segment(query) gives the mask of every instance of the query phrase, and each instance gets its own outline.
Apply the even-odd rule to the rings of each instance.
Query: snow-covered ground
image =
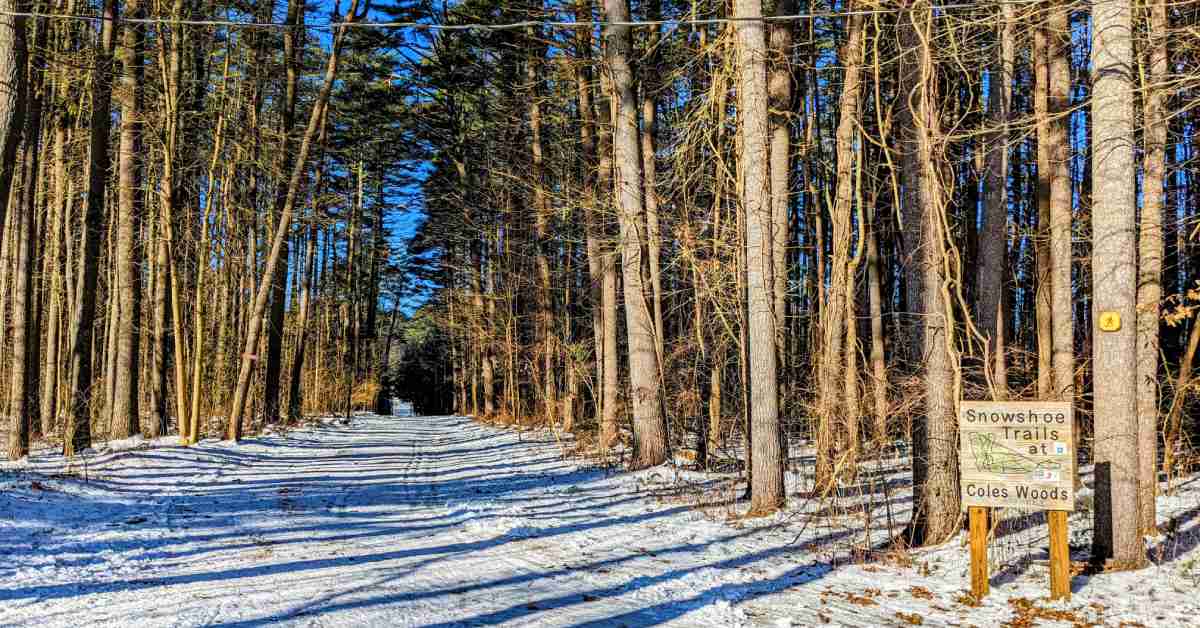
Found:
[[[1199,481],[1159,501],[1166,535],[1151,545],[1158,564],[1139,572],[1075,577],[1072,603],[1046,603],[1045,530],[1035,518],[998,538],[992,594],[978,607],[967,601],[966,550],[959,541],[912,553],[885,553],[888,511],[899,526],[911,501],[897,473],[887,490],[830,503],[794,496],[788,512],[750,522],[727,516],[743,508],[730,502],[740,489],[723,478],[663,469],[612,474],[563,459],[561,445],[551,434],[505,431],[458,417],[358,417],[346,425],[333,421],[294,432],[251,439],[238,446],[212,441],[184,449],[167,440],[103,448],[71,468],[49,452],[0,469],[0,626],[407,626],[534,625],[538,626],[951,625],[1193,625],[1200,618]],[[1086,512],[1072,516],[1077,557],[1086,556]],[[864,502],[874,525],[870,539],[863,537]],[[802,492],[804,479],[792,474],[789,486]]]

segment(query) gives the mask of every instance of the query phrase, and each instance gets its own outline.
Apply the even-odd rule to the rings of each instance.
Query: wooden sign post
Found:
[[[959,425],[960,445],[960,486],[963,506],[968,512],[970,538],[972,594],[979,600],[989,592],[987,551],[988,509],[997,507],[1046,511],[1050,532],[1050,586],[1052,599],[1069,599],[1071,594],[1067,520],[1067,513],[1074,510],[1074,426],[1072,405],[1067,402],[986,402],[964,401],[960,403]]]

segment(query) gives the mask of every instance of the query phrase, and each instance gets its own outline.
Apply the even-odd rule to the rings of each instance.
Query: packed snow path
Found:
[[[356,417],[349,426],[332,422],[286,435],[244,440],[238,447],[210,440],[194,448],[168,447],[105,454],[89,463],[88,482],[25,481],[32,489],[4,504],[0,560],[0,623],[43,626],[114,625],[190,625],[247,626],[278,622],[303,626],[547,624],[645,625],[683,615],[683,610],[657,608],[674,597],[654,591],[675,578],[668,560],[656,561],[651,553],[671,545],[673,553],[704,552],[704,546],[691,546],[682,521],[665,528],[655,524],[687,509],[650,505],[618,485],[592,486],[602,473],[577,471],[547,434],[532,436],[485,427],[461,417]],[[49,455],[30,466],[51,477],[61,460]]]
[[[1012,578],[980,609],[954,601],[965,586],[961,547],[949,547],[924,558],[920,568],[883,565],[828,567],[828,548],[846,534],[819,530],[791,514],[741,525],[721,522],[662,491],[669,469],[611,476],[564,461],[552,435],[497,430],[460,417],[368,417],[229,444],[210,440],[190,449],[172,446],[100,453],[69,471],[55,455],[36,456],[18,473],[0,474],[0,626],[466,626],[477,625],[564,626],[903,625],[919,614],[927,625],[992,625],[1014,618],[1010,595],[1037,597],[1044,588],[1044,572]],[[1171,577],[1173,572],[1111,581],[1094,592],[1100,611],[1081,595],[1071,608],[1114,625],[1122,618],[1141,619],[1148,625],[1181,625],[1197,611],[1187,580]],[[1148,609],[1142,589],[1147,576],[1159,603]]]

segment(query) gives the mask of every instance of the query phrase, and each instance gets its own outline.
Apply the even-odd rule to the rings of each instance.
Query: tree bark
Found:
[[[871,347],[869,359],[871,364],[872,376],[871,388],[873,403],[871,411],[874,418],[874,446],[877,451],[882,451],[889,439],[887,390],[888,392],[888,377],[885,359],[885,344],[882,306],[881,267],[877,233],[878,227],[875,215],[875,203],[869,203],[866,208],[867,214],[866,246],[868,285],[868,302],[871,330]]]
[[[109,146],[111,87],[115,30],[118,12],[115,0],[104,0],[103,18],[90,81],[91,101],[90,139],[88,153],[89,162],[86,204],[79,247],[80,276],[75,288],[75,307],[71,323],[70,404],[64,434],[64,455],[73,456],[91,445],[92,357],[93,324],[95,319],[99,253],[104,230],[104,206],[106,181],[110,163]]]
[[[1070,175],[1070,145],[1067,126],[1070,104],[1070,43],[1069,6],[1056,4],[1051,11],[1048,23],[1048,118],[1044,138],[1049,152],[1050,220],[1050,278],[1052,337],[1052,398],[1061,401],[1074,401],[1074,350],[1072,292],[1072,199]]]
[[[655,92],[659,86],[659,82],[655,77],[660,70],[659,66],[660,26],[654,26],[649,29],[646,41],[646,54],[641,64],[641,99],[642,121],[640,140],[643,172],[649,278],[651,283],[651,299],[655,329],[654,345],[660,371],[664,366],[664,352],[665,334],[662,305],[661,241],[657,173],[656,123],[657,101]],[[661,0],[647,0],[646,19],[653,22],[661,19]]]
[[[117,239],[115,285],[114,291],[119,302],[119,317],[117,325],[115,375],[111,413],[114,438],[126,438],[140,433],[138,399],[140,390],[139,383],[141,288],[140,257],[140,226],[143,203],[141,188],[141,89],[143,53],[142,25],[136,22],[123,24],[121,45],[118,51],[121,70],[117,92],[120,108],[120,123],[117,174],[118,178]],[[126,0],[126,16],[136,20],[144,16],[140,0]]]
[[[10,187],[15,180],[16,156],[22,134],[26,135],[25,142],[35,141],[40,129],[29,129],[26,123],[27,79],[27,48],[25,17],[0,14],[0,143],[0,204],[20,212],[14,218],[0,213],[0,224],[11,218],[14,229],[17,259],[12,286],[12,348],[8,412],[10,417],[8,460],[17,460],[28,454],[33,409],[29,404],[28,378],[32,366],[29,361],[30,345],[36,341],[37,329],[31,329],[30,303],[32,295],[34,206],[21,202],[21,197],[11,193]],[[19,9],[17,3],[9,1],[0,4],[0,9],[11,12]],[[0,240],[8,236],[0,226]],[[34,185],[33,180],[26,180],[25,186]],[[7,266],[1,272],[8,272]]]
[[[752,498],[750,513],[765,514],[781,508],[785,502],[783,469],[784,465],[779,429],[775,319],[772,311],[773,299],[771,194],[768,157],[768,97],[766,79],[766,45],[761,0],[734,0],[733,17],[742,20],[735,25],[738,71],[738,114],[742,137],[741,166],[743,181],[743,205],[746,218],[746,278],[748,309],[748,343],[750,401]]]
[[[579,113],[581,194],[585,217],[586,249],[588,261],[589,292],[593,333],[595,374],[594,397],[597,414],[603,417],[605,405],[605,310],[602,304],[602,287],[605,276],[604,246],[599,204],[601,198],[609,198],[608,190],[597,190],[597,173],[594,168],[597,148],[593,103],[591,60],[592,54],[592,28],[582,27],[576,31],[576,59],[577,106]],[[575,6],[575,19],[580,22],[591,22],[592,16],[590,0],[579,0]],[[614,425],[611,434],[605,434],[607,426],[602,420],[601,426],[603,446],[608,444],[605,439],[616,433]]]
[[[772,273],[773,311],[775,320],[778,351],[781,357],[786,353],[786,319],[788,270],[787,251],[789,240],[789,211],[791,195],[790,118],[793,103],[791,58],[795,23],[790,21],[776,21],[769,24],[769,40],[771,59],[768,82],[770,105],[770,175],[772,230]],[[777,17],[794,14],[796,5],[795,0],[777,0],[774,12]]]
[[[288,244],[287,237],[282,237],[280,257],[286,262],[263,279],[271,285],[271,301],[267,334],[267,348],[263,382],[264,388],[263,418],[265,423],[277,423],[280,417],[280,389],[282,381],[282,339],[286,299]],[[282,143],[280,150],[280,172],[289,173],[293,168],[294,148],[294,134],[301,53],[304,47],[304,33],[298,26],[303,23],[304,0],[289,0],[286,19],[293,27],[284,30],[285,89],[280,112],[280,131]],[[296,194],[288,183],[277,188],[272,214],[281,224],[285,224],[280,218],[289,194]],[[290,231],[290,220],[286,223]]]
[[[1050,241],[1052,218],[1053,143],[1051,139],[1055,132],[1050,121],[1050,89],[1051,43],[1053,36],[1045,24],[1037,24],[1034,28],[1033,58],[1035,79],[1034,109],[1037,133],[1037,218],[1034,242],[1036,259],[1035,300],[1037,351],[1037,393],[1039,399],[1054,399],[1053,358],[1053,271]]]
[[[913,420],[913,461],[914,513],[909,533],[914,545],[927,545],[943,542],[958,529],[959,507],[954,365],[951,359],[954,329],[947,287],[951,279],[945,273],[945,236],[943,229],[948,200],[941,182],[945,168],[939,143],[945,141],[941,128],[933,40],[935,22],[933,4],[930,0],[915,0],[901,17],[901,28],[911,29],[919,44],[917,49],[919,81],[911,101],[915,107],[911,117],[916,126],[918,170],[906,178],[917,183],[922,211],[921,317],[924,322],[922,332],[924,372],[924,416]]]
[[[1111,568],[1138,568],[1146,562],[1138,521],[1138,454],[1136,296],[1134,109],[1134,60],[1132,48],[1132,10],[1130,0],[1093,0],[1092,79],[1093,83],[1092,220],[1093,245],[1092,268],[1094,306],[1097,318],[1119,316],[1120,329],[1104,332],[1094,322],[1093,347],[1095,432],[1095,494],[1093,559],[1098,562],[1111,561]]]
[[[614,444],[618,436],[619,396],[620,381],[618,351],[618,252],[614,244],[608,241],[610,229],[601,223],[596,226],[600,236],[601,292],[601,306],[603,322],[601,359],[602,363],[602,393],[601,448],[606,449]],[[616,205],[616,197],[614,189],[613,119],[614,99],[611,73],[605,69],[600,74],[602,100],[597,107],[599,150],[597,179],[598,195],[597,216],[602,218],[611,214]]]
[[[989,73],[988,118],[993,130],[987,140],[985,195],[978,259],[976,314],[979,332],[984,335],[984,368],[996,399],[1007,399],[1007,363],[1005,353],[1004,320],[1003,309],[1007,263],[1007,235],[1008,199],[1007,186],[1009,159],[1009,122],[1011,117],[1012,87],[1015,70],[1014,25],[1012,5],[1005,3],[999,6],[999,57]]]
[[[169,31],[169,38],[160,28],[160,62],[166,66],[162,103],[166,129],[162,163],[155,272],[153,360],[154,378],[152,386],[152,434],[159,435],[169,430],[169,408],[167,376],[168,360],[174,364],[176,409],[181,441],[185,444],[190,442],[187,403],[181,306],[179,300],[181,278],[174,260],[177,244],[174,239],[175,222],[185,203],[179,180],[178,160],[181,147],[181,129],[184,121],[180,111],[184,55],[184,30],[179,24]],[[188,16],[188,0],[173,0],[171,15],[178,19]]]
[[[846,293],[849,285],[851,232],[855,202],[855,171],[856,152],[855,140],[858,126],[860,103],[863,17],[853,13],[847,19],[847,38],[840,58],[845,69],[841,92],[839,122],[836,132],[836,194],[830,216],[830,236],[832,247],[830,258],[830,271],[827,295],[820,313],[821,357],[819,372],[819,403],[817,436],[816,491],[828,491],[835,484],[836,431],[844,394],[845,360],[843,350],[852,350],[845,342],[847,303],[852,296]]]
[[[662,414],[657,358],[654,346],[654,322],[647,302],[642,274],[643,250],[645,243],[643,208],[641,192],[642,178],[638,144],[637,107],[629,58],[631,53],[630,26],[621,23],[630,21],[627,0],[604,0],[606,16],[609,23],[605,25],[607,71],[611,74],[615,118],[613,128],[613,162],[615,166],[614,192],[618,207],[628,346],[635,447],[632,463],[633,468],[644,468],[661,464],[669,457],[666,429]]]
[[[0,15],[0,192],[0,204],[4,209],[0,210],[0,241],[4,241],[7,219],[8,193],[15,175],[17,152],[22,135],[25,115],[27,83],[21,75],[26,69],[27,47],[24,16],[10,15],[21,10],[21,3],[17,0],[3,0],[0,4],[0,9],[10,14]]]
[[[541,397],[544,418],[548,425],[555,425],[557,400],[554,367],[555,345],[550,263],[548,249],[550,245],[549,229],[550,209],[546,188],[543,143],[542,99],[542,83],[540,75],[546,47],[541,43],[541,35],[537,27],[531,26],[526,29],[526,43],[529,53],[525,63],[525,76],[528,99],[530,142],[530,174],[533,188],[534,236],[535,263],[538,276],[536,301],[537,313],[537,345],[540,353]],[[532,0],[531,14],[537,16],[543,12],[541,0]]]
[[[164,210],[160,203],[158,226],[155,241],[154,275],[152,301],[153,329],[151,342],[152,370],[149,432],[152,438],[164,435],[169,431],[168,367],[169,354],[168,309],[169,245],[162,226],[165,222]]]
[[[317,210],[314,206],[311,216],[305,250],[304,266],[300,300],[297,338],[295,351],[290,371],[290,387],[288,401],[287,421],[291,424],[296,424],[303,415],[303,400],[301,390],[303,367],[306,350],[309,339],[315,264],[317,236]],[[319,188],[322,169],[318,167],[315,184]],[[385,345],[384,364],[386,365],[388,347]],[[319,198],[319,193],[314,199]]]
[[[43,383],[40,412],[42,433],[47,436],[54,431],[58,416],[59,384],[61,375],[60,360],[60,351],[64,298],[64,269],[65,229],[70,201],[67,192],[66,160],[65,151],[68,127],[59,114],[54,121],[53,168],[53,191],[48,210],[49,244],[46,257],[43,261],[46,277],[48,312],[45,319],[46,337],[43,367]]]
[[[911,20],[901,14],[897,23],[897,41],[902,54],[899,64],[898,95],[899,99],[896,126],[899,135],[898,148],[900,167],[905,174],[901,181],[902,189],[898,200],[902,246],[902,265],[904,272],[904,290],[906,318],[901,327],[904,331],[906,358],[918,369],[924,352],[923,323],[920,319],[924,291],[922,266],[923,209],[919,182],[912,177],[919,174],[921,166],[916,163],[917,127],[914,104],[920,88],[920,64],[917,57],[920,44]],[[919,0],[908,0],[904,8],[911,10]]]

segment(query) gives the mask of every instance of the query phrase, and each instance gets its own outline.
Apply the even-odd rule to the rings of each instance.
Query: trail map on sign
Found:
[[[1048,460],[1039,461],[1035,459],[1021,454],[998,441],[995,434],[987,433],[974,433],[969,436],[971,452],[977,471],[1000,474],[1030,474],[1031,479],[1047,475],[1038,471],[1060,470],[1062,466],[1059,462]]]

